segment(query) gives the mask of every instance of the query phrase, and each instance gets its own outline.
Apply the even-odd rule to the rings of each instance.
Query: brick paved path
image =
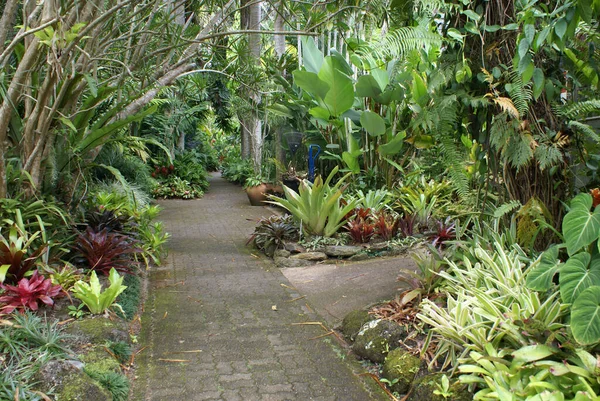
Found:
[[[372,394],[364,388],[365,380],[353,374],[356,363],[350,363],[333,338],[310,339],[325,333],[321,327],[293,323],[319,320],[307,307],[303,300],[291,301],[297,296],[286,279],[267,259],[254,257],[244,243],[256,224],[248,220],[271,214],[264,208],[249,206],[245,192],[213,174],[210,190],[203,199],[192,201],[165,201],[161,217],[172,236],[169,244],[170,254],[164,266],[150,270],[149,294],[142,319],[141,346],[148,346],[136,358],[137,369],[133,392],[135,400],[354,400],[384,400],[379,392]]]

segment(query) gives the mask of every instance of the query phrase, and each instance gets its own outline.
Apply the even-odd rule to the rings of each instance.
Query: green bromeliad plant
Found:
[[[88,308],[92,314],[102,314],[113,305],[116,299],[127,287],[122,285],[124,277],[119,275],[113,267],[109,274],[109,278],[110,286],[103,291],[100,283],[95,271],[91,273],[89,284],[81,280],[76,283],[73,289],[74,296],[82,301]]]
[[[344,205],[340,202],[344,188],[341,186],[351,173],[345,175],[333,186],[329,186],[338,169],[336,166],[324,182],[320,176],[315,179],[314,183],[304,180],[300,183],[299,193],[285,186],[284,187],[285,199],[271,195],[271,203],[281,206],[290,212],[296,219],[300,221],[305,232],[309,234],[330,237],[336,233],[346,222],[346,215],[357,206],[359,200],[350,200]]]

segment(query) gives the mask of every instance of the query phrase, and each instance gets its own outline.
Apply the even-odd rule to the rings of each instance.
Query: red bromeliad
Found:
[[[60,285],[52,285],[51,279],[46,279],[36,271],[30,278],[22,278],[16,286],[5,284],[0,284],[0,287],[6,292],[0,298],[0,303],[7,304],[0,309],[1,313],[10,313],[16,309],[23,310],[27,308],[36,311],[40,301],[47,305],[54,305],[53,297],[55,297],[61,292],[62,288]]]

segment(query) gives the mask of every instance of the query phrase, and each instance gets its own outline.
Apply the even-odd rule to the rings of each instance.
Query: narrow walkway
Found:
[[[373,395],[364,388],[365,379],[354,374],[352,364],[331,338],[310,339],[326,333],[318,326],[293,324],[318,320],[303,300],[291,301],[297,296],[284,276],[268,260],[252,255],[245,243],[255,224],[252,220],[270,214],[266,209],[249,206],[245,193],[239,188],[226,182],[217,175],[212,175],[210,189],[203,199],[192,201],[165,201],[161,217],[171,235],[169,259],[164,266],[150,270],[148,297],[142,319],[141,345],[147,347],[136,358],[137,369],[133,392],[135,400],[333,400],[356,401],[385,399],[376,391]]]

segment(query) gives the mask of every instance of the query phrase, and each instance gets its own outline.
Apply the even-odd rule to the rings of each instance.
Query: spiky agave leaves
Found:
[[[319,175],[312,184],[306,180],[302,180],[298,193],[284,185],[285,199],[274,196],[270,197],[270,203],[281,206],[290,212],[294,217],[302,222],[303,228],[309,234],[331,237],[347,222],[345,216],[357,206],[359,200],[351,200],[343,207],[340,202],[343,191],[342,184],[352,173],[345,174],[332,188],[329,184],[339,169],[335,167],[324,183]]]

